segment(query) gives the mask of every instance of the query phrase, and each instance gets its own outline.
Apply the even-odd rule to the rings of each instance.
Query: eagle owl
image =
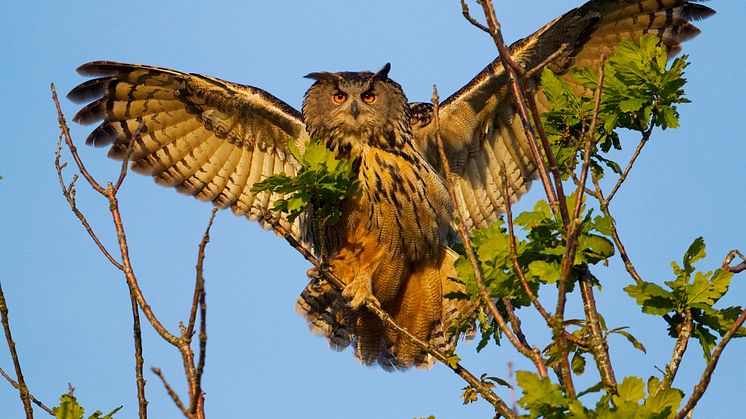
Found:
[[[281,196],[267,192],[251,194],[253,184],[275,173],[296,174],[301,168],[287,148],[292,141],[302,153],[310,138],[319,139],[339,157],[355,161],[360,188],[342,203],[342,217],[336,225],[315,229],[311,210],[292,222],[281,216],[278,221],[297,240],[316,253],[323,247],[332,270],[346,285],[342,291],[313,276],[295,305],[315,333],[324,335],[336,350],[352,345],[355,356],[367,365],[378,364],[388,370],[430,366],[432,358],[360,306],[367,298],[378,302],[399,324],[437,348],[451,348],[458,337],[447,333],[453,319],[474,309],[444,296],[460,287],[452,278],[454,261],[452,211],[458,210],[468,229],[485,226],[494,221],[506,204],[502,191],[506,185],[512,202],[526,192],[535,176],[535,164],[514,105],[509,76],[497,58],[467,84],[439,105],[440,133],[455,180],[456,203],[447,192],[435,138],[432,105],[425,103],[409,103],[399,84],[388,78],[389,64],[377,72],[320,72],[307,75],[315,81],[306,93],[301,113],[259,88],[157,67],[101,61],[87,63],[78,68],[79,74],[97,77],[74,88],[67,96],[78,103],[94,100],[76,114],[74,120],[85,125],[103,120],[87,139],[87,145],[110,146],[109,157],[122,160],[128,153],[134,171],[154,176],[155,181],[268,225],[264,217]],[[610,56],[620,40],[655,33],[673,56],[680,50],[680,43],[700,33],[690,22],[714,14],[710,8],[684,0],[592,0],[554,20],[533,34],[509,46],[513,59],[527,70],[540,110],[547,109],[538,72],[544,66],[573,84],[567,73],[574,67],[598,68],[601,55]],[[140,131],[128,151],[134,132]]]

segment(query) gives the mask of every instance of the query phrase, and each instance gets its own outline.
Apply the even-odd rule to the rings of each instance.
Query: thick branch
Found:
[[[684,318],[679,331],[670,362],[667,366],[663,379],[658,389],[659,391],[666,388],[670,388],[674,380],[683,357],[688,345],[688,342],[691,335],[693,325],[691,309],[687,309],[684,314]]]

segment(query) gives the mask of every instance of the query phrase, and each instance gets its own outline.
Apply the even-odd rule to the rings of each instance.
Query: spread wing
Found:
[[[149,66],[100,61],[83,64],[77,71],[84,76],[102,76],[83,83],[69,93],[68,98],[77,103],[94,100],[75,115],[74,120],[82,124],[102,123],[88,136],[86,144],[98,146],[110,146],[108,157],[121,160],[126,157],[131,138],[140,129],[129,158],[134,171],[153,176],[158,184],[172,186],[179,191],[196,197],[263,223],[263,216],[280,196],[263,192],[253,196],[250,190],[255,183],[270,175],[281,173],[294,176],[299,166],[288,150],[288,143],[293,142],[303,151],[308,138],[299,112],[280,100],[258,88],[227,82],[216,78]],[[280,220],[284,227],[300,240],[298,224]]]
[[[441,133],[451,167],[458,178],[456,189],[460,207],[466,209],[465,218],[468,228],[483,227],[494,221],[505,206],[502,192],[501,167],[505,167],[511,200],[514,201],[528,190],[536,171],[510,89],[510,79],[498,57],[464,87],[440,104]],[[674,56],[680,49],[680,43],[697,35],[700,31],[689,22],[709,17],[714,11],[704,6],[681,0],[593,0],[560,17],[533,34],[511,45],[511,57],[528,70],[539,69],[544,65],[557,74],[564,75],[573,67],[597,68],[602,54],[609,56],[620,41],[625,38],[639,39],[645,33],[658,35]],[[412,105],[413,129],[419,148],[435,168],[441,167],[434,135],[431,106],[421,103]],[[536,98],[540,111],[546,110],[546,101],[540,85],[539,70],[531,80],[537,88]]]

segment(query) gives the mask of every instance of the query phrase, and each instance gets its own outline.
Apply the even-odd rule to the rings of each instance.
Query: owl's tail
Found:
[[[406,369],[412,366],[426,369],[432,366],[434,359],[410,340],[393,329],[384,325],[380,319],[363,307],[357,310],[350,309],[343,294],[322,278],[313,277],[297,301],[296,309],[307,321],[312,333],[326,337],[332,349],[341,350],[353,344],[354,356],[366,365],[378,364],[386,370]],[[463,291],[463,285],[451,279],[457,277],[453,264],[459,256],[449,248],[443,247],[441,257],[423,261],[409,267],[409,271],[396,296],[392,301],[382,302],[383,308],[398,325],[439,350],[453,350],[460,335],[459,331],[454,333],[451,327],[460,316],[473,317],[474,306],[466,301],[446,298],[449,293]]]

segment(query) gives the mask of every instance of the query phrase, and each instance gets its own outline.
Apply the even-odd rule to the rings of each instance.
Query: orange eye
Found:
[[[345,93],[341,93],[341,92],[333,95],[333,99],[336,103],[340,104],[345,102],[347,98],[347,96]]]
[[[364,103],[370,104],[374,102],[376,100],[376,96],[374,94],[367,92],[365,93],[363,93],[361,97]]]

